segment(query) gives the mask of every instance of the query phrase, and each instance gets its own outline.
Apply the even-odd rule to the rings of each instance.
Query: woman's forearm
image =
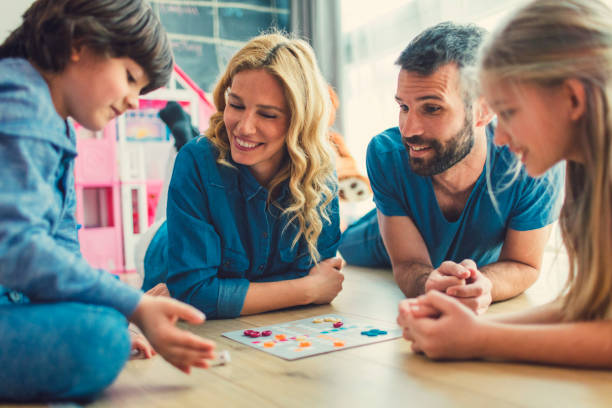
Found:
[[[309,284],[308,276],[302,278],[271,282],[251,282],[246,295],[241,313],[241,315],[246,315],[260,313],[273,310],[312,303],[313,300]]]

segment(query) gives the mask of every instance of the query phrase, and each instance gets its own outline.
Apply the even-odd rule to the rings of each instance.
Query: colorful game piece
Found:
[[[246,336],[249,336],[250,338],[250,336],[253,331],[254,330],[252,330],[248,329],[250,330],[246,330],[242,333]]]
[[[343,347],[345,346],[345,342],[343,341],[334,341],[334,344],[333,342],[334,347]]]
[[[333,327],[336,328],[338,328],[342,326],[343,324],[343,322],[339,321],[334,323],[333,322]]]
[[[311,342],[307,341],[302,341],[304,342],[300,342],[299,347],[303,348],[305,347],[309,347],[313,344]]]
[[[301,335],[300,336],[296,336],[295,339],[295,340],[300,341],[306,340],[307,338],[307,336]]]
[[[229,364],[231,361],[231,357],[228,350],[222,350],[217,356],[217,357],[212,363],[213,366],[219,366]]]
[[[315,320],[314,318],[312,322],[315,323],[322,323],[323,321],[324,320],[320,318],[316,318]]]
[[[371,337],[375,337],[381,335],[385,335],[389,332],[377,329],[371,329],[367,331],[362,331],[361,334],[364,335]]]
[[[273,341],[268,341],[263,343],[263,346],[267,348],[270,348],[275,346],[275,342]]]
[[[323,320],[326,322],[333,322],[337,321],[337,319],[333,317],[325,317]]]
[[[264,330],[266,331],[262,331],[261,334],[261,335],[266,337],[271,335],[272,333],[272,331],[270,330]]]
[[[287,340],[285,335],[283,334],[277,334],[279,335],[275,335],[275,338],[280,341],[285,341]]]
[[[256,338],[261,336],[261,333],[258,331],[252,330],[250,334],[248,335],[252,338]]]

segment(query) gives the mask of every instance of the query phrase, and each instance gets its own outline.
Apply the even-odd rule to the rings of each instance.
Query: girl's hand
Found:
[[[466,359],[478,357],[479,340],[482,329],[481,324],[471,310],[456,299],[436,291],[432,291],[416,299],[409,299],[401,302],[397,321],[404,331],[404,337],[412,342],[412,351],[422,353],[433,359]]]
[[[342,284],[344,277],[341,271],[343,266],[343,262],[341,258],[336,257],[323,260],[312,268],[306,278],[310,283],[308,291],[311,293],[310,297],[315,304],[323,304],[330,303],[342,289]]]
[[[214,342],[202,338],[188,331],[180,329],[175,326],[176,322],[181,319],[193,324],[200,324],[204,322],[204,315],[193,307],[173,299],[165,297],[154,297],[145,294],[129,319],[139,327],[150,342],[154,349],[170,363],[185,373],[189,373],[192,366],[203,368],[209,367],[209,360],[214,358]]]

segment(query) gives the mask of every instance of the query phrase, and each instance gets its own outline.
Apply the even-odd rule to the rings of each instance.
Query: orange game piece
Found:
[[[341,347],[345,346],[345,342],[343,341],[336,341],[333,343],[334,347]]]
[[[299,347],[309,347],[311,346],[311,342],[307,341],[302,341],[304,342],[300,342]]]
[[[275,338],[280,341],[285,341],[286,339],[286,335],[282,334],[279,334],[275,335]]]
[[[264,342],[264,347],[269,348],[273,347],[275,346],[275,342],[271,341]]]

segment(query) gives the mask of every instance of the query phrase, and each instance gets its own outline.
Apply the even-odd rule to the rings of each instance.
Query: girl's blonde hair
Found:
[[[314,52],[307,42],[278,32],[262,34],[252,39],[232,57],[214,90],[213,95],[217,111],[210,119],[210,126],[205,135],[219,150],[218,163],[230,165],[228,161],[230,149],[226,127],[223,118],[227,92],[235,75],[241,71],[262,69],[276,78],[283,88],[290,114],[290,121],[285,141],[286,155],[279,170],[268,184],[268,205],[273,204],[281,208],[288,221],[287,226],[297,221],[298,232],[291,243],[294,247],[303,236],[310,256],[314,262],[319,260],[317,241],[322,230],[324,221],[331,223],[327,208],[336,194],[333,155],[328,135],[328,124],[331,106],[327,86],[319,70]],[[282,205],[275,201],[282,184],[287,180],[290,193],[289,203]]]
[[[577,127],[576,145],[584,154],[584,163],[568,162],[566,170],[566,196],[560,218],[560,224],[569,259],[569,275],[563,299],[565,321],[612,318],[612,246],[612,20],[612,11],[600,0],[537,0],[520,9],[501,29],[492,36],[482,50],[480,63],[481,77],[513,83],[533,83],[545,87],[554,87],[571,78],[580,80],[586,91],[586,110]]]

